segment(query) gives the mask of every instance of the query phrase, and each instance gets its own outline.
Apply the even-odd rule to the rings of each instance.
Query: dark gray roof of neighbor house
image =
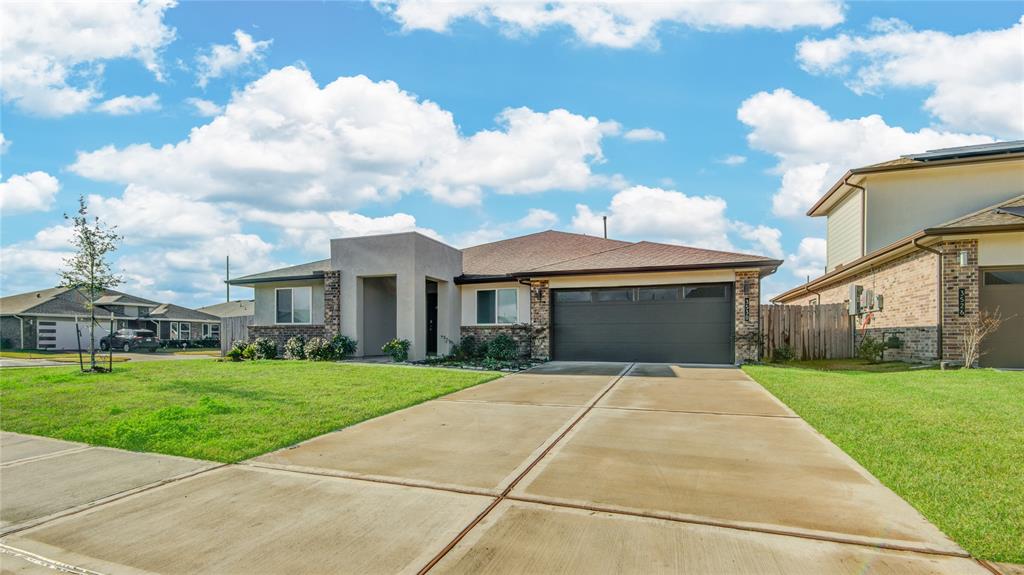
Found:
[[[250,299],[248,300],[236,300],[197,308],[197,310],[212,315],[223,318],[226,317],[237,317],[254,315],[255,311],[254,300]]]
[[[762,256],[651,242],[629,242],[556,231],[548,231],[464,249],[464,273],[460,281],[482,281],[504,276],[524,277],[589,273],[614,273],[668,270],[749,267],[772,268],[781,265],[781,261]]]
[[[154,306],[159,305],[159,302],[154,301],[126,294],[111,290],[99,298],[94,302],[98,305],[135,305]]]
[[[260,283],[276,281],[284,281],[322,277],[325,271],[329,271],[331,260],[326,259],[277,269],[244,276],[230,280],[230,285],[244,285],[252,283]]]
[[[962,231],[967,228],[974,229],[983,228],[1024,227],[1024,195],[953,220],[944,224],[924,230],[929,233],[935,233],[943,231]]]
[[[7,296],[0,298],[0,313],[7,315],[25,313],[32,309],[45,303],[50,302],[57,296],[66,292],[70,288],[49,288],[25,293]]]
[[[170,303],[159,304],[159,305],[149,313],[148,319],[155,319],[178,320],[217,322],[220,318],[211,314]]]

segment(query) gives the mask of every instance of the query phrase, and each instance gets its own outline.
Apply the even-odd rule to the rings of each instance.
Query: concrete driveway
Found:
[[[336,573],[851,573],[990,573],[913,509],[739,370],[652,365],[552,363],[334,432],[239,465],[202,468],[109,501],[54,517],[33,527],[10,530],[0,549],[18,561],[68,565],[97,572]]]

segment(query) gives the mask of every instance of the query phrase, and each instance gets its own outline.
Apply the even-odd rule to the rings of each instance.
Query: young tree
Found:
[[[64,218],[73,222],[73,237],[71,242],[75,249],[75,254],[64,260],[64,268],[60,273],[61,282],[59,286],[77,289],[88,299],[87,307],[90,311],[90,369],[97,372],[95,328],[96,320],[94,303],[105,291],[122,283],[122,278],[113,272],[107,257],[117,249],[116,243],[123,237],[116,233],[116,226],[107,227],[95,216],[89,222],[87,202],[81,195],[77,215],[70,216],[65,214]]]

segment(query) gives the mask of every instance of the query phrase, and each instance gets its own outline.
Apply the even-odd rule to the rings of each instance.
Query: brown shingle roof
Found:
[[[628,242],[608,239],[592,236],[549,230],[541,232],[467,248],[463,250],[463,272],[465,276],[480,276],[503,275],[539,268],[625,246],[632,245]]]
[[[778,263],[777,260],[761,256],[642,241],[611,250],[567,261],[523,271],[542,272],[562,272],[607,269],[611,270],[628,269],[689,267],[712,266],[722,264],[759,264]]]
[[[767,266],[782,264],[777,260],[761,256],[650,242],[629,242],[556,231],[548,231],[463,249],[464,278],[469,279],[476,277],[584,272],[607,271],[635,271],[650,269],[727,266],[731,264],[744,264]]]

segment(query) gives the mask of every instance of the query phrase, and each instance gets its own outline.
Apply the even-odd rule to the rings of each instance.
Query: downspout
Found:
[[[938,255],[936,286],[937,306],[937,350],[938,360],[942,361],[944,357],[943,348],[943,327],[942,322],[944,305],[942,288],[943,266],[943,252],[930,247],[919,244],[918,241],[922,238],[914,238],[912,243],[915,247]]]
[[[19,334],[20,345],[20,349],[25,350],[24,341],[24,317],[17,315],[13,316],[18,318],[20,327]]]

